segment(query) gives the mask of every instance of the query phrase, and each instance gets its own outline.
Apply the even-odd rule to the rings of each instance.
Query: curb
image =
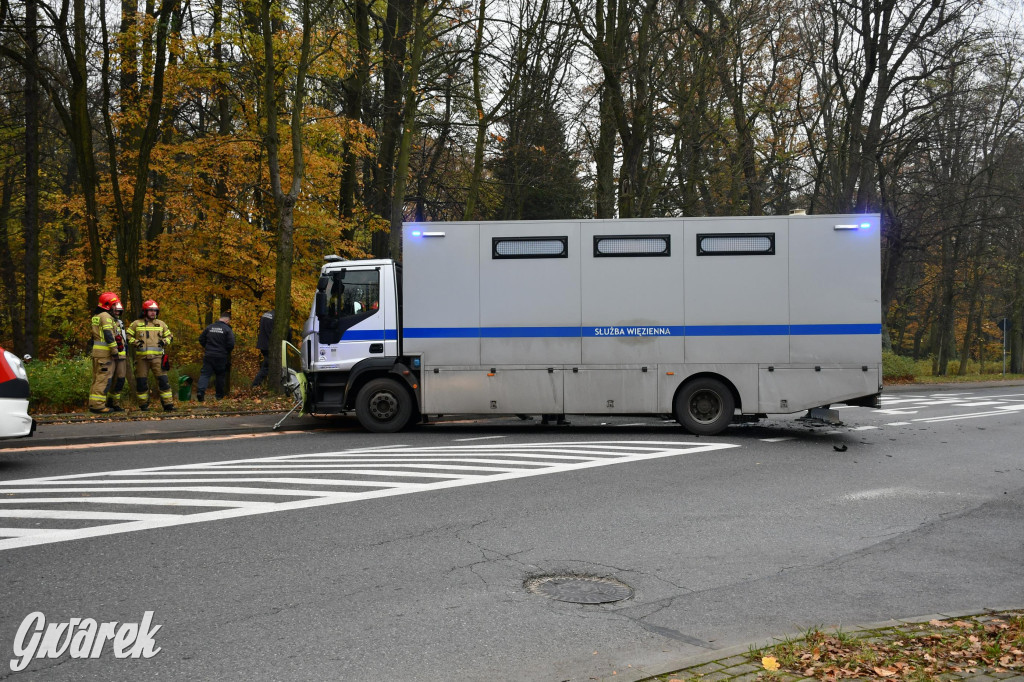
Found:
[[[704,670],[687,673],[690,669],[703,667],[738,656],[745,656],[751,651],[765,648],[787,641],[803,639],[808,632],[804,630],[722,648],[706,653],[683,657],[655,666],[641,666],[598,678],[602,682],[652,682],[655,677],[678,673],[681,678],[704,675],[710,673],[718,675],[712,679],[723,682],[734,677],[724,672],[729,666],[723,666],[717,670]],[[849,634],[928,622],[932,620],[946,620],[986,615],[1010,611],[1021,611],[1024,606],[986,607],[969,610],[944,612],[857,625],[822,627],[818,628],[824,633],[833,634],[840,632]],[[742,675],[746,680],[751,671],[746,671]],[[731,665],[739,665],[738,660]]]
[[[62,425],[102,423],[119,423],[153,421],[158,420],[152,415],[160,415],[159,420],[168,421],[195,419],[205,419],[217,417],[255,416],[286,413],[288,409],[271,409],[269,410],[247,410],[214,411],[198,413],[176,412],[169,413],[156,410],[148,413],[141,413],[137,410],[123,413],[118,417],[117,414],[101,416],[94,416],[83,412],[59,413],[32,415],[38,424],[58,424]]]
[[[282,433],[294,431],[325,431],[338,430],[337,426],[320,426],[313,424],[288,424],[287,422],[275,431],[269,426],[258,425],[221,427],[208,429],[178,429],[171,431],[149,431],[141,433],[116,433],[106,434],[99,440],[96,435],[36,437],[24,438],[16,438],[0,441],[0,454],[7,450],[23,450],[27,447],[42,449],[72,445],[103,444],[108,443],[131,442],[138,440],[164,440],[183,437],[206,438],[211,436],[244,435],[265,431],[269,433]]]
[[[921,391],[947,391],[984,388],[1015,387],[1024,386],[1024,380],[1009,380],[1005,381],[948,382],[940,383],[883,384],[882,394]]]
[[[220,427],[200,430],[183,428],[171,431],[122,434],[107,434],[100,437],[95,435],[22,438],[0,441],[0,454],[5,450],[18,450],[26,448],[56,448],[74,445],[99,444],[171,439],[185,437],[204,438],[209,437],[253,434],[265,430],[270,433],[279,432],[337,430],[337,426],[301,424],[289,424],[285,423],[275,431],[270,426],[252,425],[233,427]]]

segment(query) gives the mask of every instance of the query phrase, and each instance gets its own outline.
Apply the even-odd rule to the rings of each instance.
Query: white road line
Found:
[[[172,486],[121,487],[116,488],[104,487],[78,488],[50,488],[0,489],[0,494],[37,494],[99,492],[175,492],[220,493],[256,496],[260,495],[275,496],[302,497],[316,496],[334,498],[358,494],[354,493],[341,493],[337,491],[300,489],[279,489],[256,487],[224,486]],[[7,482],[0,482],[1,485]]]
[[[351,475],[386,476],[418,477],[427,478],[450,478],[444,474],[438,474],[422,472],[401,472],[370,469],[336,468],[338,469],[326,469],[304,470],[292,472],[288,471],[283,473],[310,474],[334,474],[341,473]],[[227,470],[218,470],[210,468],[201,472],[204,476],[237,476],[241,475],[266,476],[267,471],[253,468],[242,470],[235,469]],[[302,479],[274,478],[266,480],[273,482],[283,481],[296,482],[318,482],[325,479]],[[142,472],[138,475],[151,476],[167,476],[167,472]],[[332,481],[331,485],[346,485],[347,481],[336,481],[328,479]],[[376,483],[363,481],[357,481],[361,485],[376,485]],[[265,480],[261,478],[255,479],[231,479],[234,480]],[[132,474],[118,474],[126,476]],[[113,483],[120,482],[114,479]]]
[[[62,535],[68,531],[61,529],[25,528],[0,528],[0,537],[15,537],[38,536],[51,536]]]
[[[191,479],[169,478],[163,480],[169,485],[188,483],[258,482],[275,483],[284,483],[304,485],[348,486],[357,487],[401,487],[407,484],[390,482],[354,481],[346,480],[307,478],[261,477],[259,478],[245,478],[205,479],[197,478]],[[143,483],[152,485],[161,481],[152,479],[103,480],[103,484],[138,484]],[[83,485],[95,485],[96,481],[56,481],[52,480],[45,483],[52,485],[72,486]],[[37,482],[5,481],[1,484],[7,486],[28,485],[37,485]]]
[[[456,442],[469,441],[485,440],[492,439],[506,438],[508,436],[498,435],[493,436],[484,436],[480,437],[466,438],[454,439]]]
[[[1024,404],[1017,406],[1010,406],[998,407],[993,411],[934,417],[915,419],[914,422],[925,422],[929,423],[967,419],[980,418],[990,416],[1005,415],[1015,411],[1024,410]]]
[[[529,459],[523,459],[521,455],[510,455],[508,459],[491,459],[487,458],[454,456],[444,457],[423,457],[411,458],[398,456],[387,458],[341,458],[326,460],[302,460],[303,464],[287,463],[267,463],[266,471],[287,470],[291,467],[301,467],[315,465],[328,465],[341,467],[365,463],[441,462],[504,463],[546,465],[552,460],[577,461],[590,461],[593,457],[569,455],[529,455]],[[202,471],[212,468],[224,469],[251,465],[232,464],[223,466],[209,465],[189,465],[189,471]],[[488,453],[497,456],[503,453]]]
[[[909,425],[913,422],[892,422],[885,425],[890,426],[896,426]]]
[[[764,442],[775,443],[788,441],[796,439],[793,437],[780,437],[776,438],[765,438],[760,440]]]
[[[679,441],[611,441],[532,444],[524,446],[467,446],[460,448],[363,449],[329,454],[339,463],[348,463],[344,456],[358,455],[374,459],[393,454],[419,461],[425,470],[439,466],[423,460],[443,459],[469,463],[476,459],[505,466],[501,469],[490,467],[440,474],[388,469],[384,466],[410,466],[394,458],[380,468],[331,471],[325,478],[267,477],[262,465],[288,463],[302,466],[304,458],[326,458],[320,453],[208,463],[209,469],[197,471],[194,464],[0,482],[0,493],[19,495],[59,494],[58,500],[67,500],[69,495],[89,492],[106,493],[95,499],[132,500],[146,495],[126,495],[122,493],[154,493],[153,500],[171,500],[165,495],[171,491],[246,495],[291,496],[293,500],[191,513],[186,508],[177,514],[140,514],[29,509],[0,509],[0,515],[22,514],[34,519],[47,512],[57,518],[67,518],[71,515],[116,515],[101,519],[126,521],[70,530],[48,529],[30,535],[18,529],[15,537],[0,540],[0,551],[61,541],[99,537],[121,533],[243,517],[278,511],[301,509],[429,491],[655,459],[711,452],[739,447],[735,444]],[[240,477],[238,470],[224,469],[211,476],[218,465],[242,465],[258,471],[254,477]],[[361,472],[381,478],[375,481],[351,481],[343,477]],[[265,482],[273,485],[272,489],[253,486],[223,486],[228,482]],[[359,492],[331,491],[333,487],[359,486],[373,488]],[[529,468],[515,468],[507,456],[531,458],[523,464]],[[417,476],[423,483],[400,483],[390,479]],[[24,505],[39,504],[30,497],[20,497]],[[589,456],[557,454],[564,450]],[[548,455],[531,454],[539,449]],[[469,457],[454,457],[461,452]]]
[[[0,518],[30,518],[76,520],[107,520],[130,521],[177,519],[180,515],[167,514],[129,513],[93,511],[67,511],[45,510],[10,510],[0,509]]]
[[[31,498],[0,499],[0,504],[30,504],[81,503],[123,505],[174,506],[212,507],[241,508],[245,507],[258,508],[272,507],[274,503],[249,501],[184,498],[133,497],[53,497]]]
[[[878,429],[879,427],[872,425],[861,426],[852,428],[851,431],[861,431]]]
[[[396,469],[389,474],[398,475],[398,470],[411,469],[429,469],[461,471],[465,470],[488,471],[509,471],[518,470],[519,467],[497,466],[468,466],[460,464],[424,464],[412,460],[405,462],[384,461],[380,462],[362,462],[340,465],[336,465],[322,471],[311,471],[309,467],[293,466],[289,465],[286,470],[291,471],[298,470],[304,473],[360,473],[354,471],[352,467],[364,466],[371,463],[377,470],[384,467]],[[547,463],[529,462],[514,462],[499,460],[492,461],[508,465],[512,463],[523,465],[547,466]],[[259,473],[266,473],[266,468]],[[237,471],[236,467],[231,467],[232,470]],[[450,460],[441,460],[446,462]]]
[[[916,414],[920,411],[916,410],[895,409],[888,410],[884,409],[882,410],[878,410],[878,413],[892,415],[903,415]]]

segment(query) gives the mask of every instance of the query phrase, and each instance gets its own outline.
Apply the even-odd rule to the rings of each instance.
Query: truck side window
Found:
[[[775,255],[775,233],[716,233],[714,234],[697,234],[697,256],[769,255]]]

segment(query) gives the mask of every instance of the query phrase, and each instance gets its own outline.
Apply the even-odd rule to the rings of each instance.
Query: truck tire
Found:
[[[734,397],[727,386],[716,379],[708,377],[701,377],[685,384],[676,396],[674,403],[674,417],[689,432],[698,435],[715,435],[721,433],[731,423],[735,407]]]
[[[397,381],[387,378],[378,378],[368,382],[359,390],[356,400],[356,415],[362,426],[371,432],[384,433],[394,433],[407,426],[413,414],[413,400],[408,390]]]

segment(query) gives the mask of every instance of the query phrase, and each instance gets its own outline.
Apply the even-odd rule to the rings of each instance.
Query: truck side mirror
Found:
[[[327,295],[325,291],[319,290],[315,293],[315,313],[318,318],[322,318],[326,316],[327,310]]]

